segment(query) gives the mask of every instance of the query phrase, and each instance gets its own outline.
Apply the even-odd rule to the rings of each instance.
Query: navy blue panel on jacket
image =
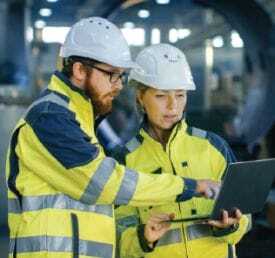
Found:
[[[216,134],[211,132],[207,132],[207,138],[213,146],[214,146],[221,152],[225,159],[226,159],[227,163],[233,163],[237,161],[235,156],[232,150],[226,141],[222,138]]]
[[[81,129],[79,124],[75,117],[74,113],[66,108],[51,102],[42,102],[34,106],[27,115],[25,119],[32,127],[36,135],[49,152],[66,168],[69,169],[78,166],[87,164],[98,155],[99,149],[94,145],[90,143],[90,137]]]

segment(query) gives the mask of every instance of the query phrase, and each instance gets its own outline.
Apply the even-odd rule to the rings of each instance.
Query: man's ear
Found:
[[[74,80],[76,80],[76,82],[80,83],[80,84],[85,81],[87,74],[83,66],[80,62],[75,62],[72,67]]]

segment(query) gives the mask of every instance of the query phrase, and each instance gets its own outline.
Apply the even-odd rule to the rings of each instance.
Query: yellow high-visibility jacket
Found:
[[[164,213],[175,213],[175,219],[186,218],[196,215],[203,215],[210,214],[213,207],[214,201],[202,198],[195,198],[178,204],[172,203],[165,205],[157,205],[137,208],[126,206],[121,206],[115,209],[118,231],[120,235],[120,257],[173,258],[228,258],[235,257],[235,245],[248,230],[250,223],[250,216],[243,216],[238,226],[223,230],[214,229],[208,225],[196,224],[196,222],[173,223],[170,230],[158,241],[153,252],[145,253],[143,250],[147,251],[143,236],[138,234],[138,225],[145,224],[151,214]],[[210,179],[220,181],[228,164],[235,161],[233,152],[224,140],[216,134],[192,127],[188,127],[185,121],[181,121],[174,127],[165,150],[161,144],[149,136],[145,127],[140,130],[139,134],[127,143],[121,157],[129,168],[135,169],[146,174],[175,174],[195,179]]]
[[[112,258],[115,254],[115,244],[116,236],[113,204],[125,204],[138,206],[145,205],[156,205],[183,200],[195,190],[188,186],[188,181],[179,176],[164,175],[160,176],[155,176],[140,174],[119,164],[113,159],[106,156],[95,135],[93,106],[90,100],[83,91],[74,86],[62,73],[56,72],[52,77],[49,85],[38,100],[33,103],[19,122],[14,130],[9,148],[6,166],[8,190],[8,199],[10,238],[10,257],[25,258],[62,258],[93,257]]]

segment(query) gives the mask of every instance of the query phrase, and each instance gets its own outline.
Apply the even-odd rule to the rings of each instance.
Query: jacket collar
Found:
[[[76,86],[70,81],[68,77],[66,77],[63,73],[59,71],[55,71],[51,78],[49,89],[56,91],[57,91],[62,94],[66,95],[69,97],[70,97],[75,93],[79,94],[84,100],[89,101],[89,97],[86,95],[85,91]]]
[[[81,89],[74,85],[63,73],[59,71],[55,71],[51,78],[50,85],[49,83],[48,89],[55,91],[61,94],[66,96],[79,107],[81,107],[81,110],[85,109],[86,106],[86,110],[90,110],[92,105],[93,108],[93,106],[91,100],[87,95],[84,90]],[[101,116],[95,118],[95,128],[97,128],[100,123],[103,119],[105,119],[108,114]]]
[[[185,119],[183,119],[176,123],[173,128],[170,136],[168,140],[167,145],[168,146],[171,141],[176,137],[178,136],[180,132],[185,132],[187,129],[187,125]],[[160,143],[151,137],[148,132],[148,118],[145,116],[141,125],[140,132],[141,136],[146,139],[152,142],[154,142],[160,144]]]

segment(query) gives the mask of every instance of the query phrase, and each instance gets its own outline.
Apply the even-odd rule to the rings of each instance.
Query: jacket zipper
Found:
[[[15,244],[13,252],[13,258],[16,258],[17,256],[17,236],[15,239]]]
[[[169,158],[171,164],[172,170],[174,175],[177,175],[175,168],[172,161],[171,154],[171,147],[170,149],[171,144],[178,132],[178,127],[173,137],[170,141],[168,148]],[[183,235],[183,240],[185,244],[185,249],[187,258],[188,258],[187,242],[186,244],[186,242],[184,233],[185,231],[183,224],[182,222],[181,224]],[[180,214],[182,214],[181,207],[180,208],[180,203],[178,203],[178,207],[179,207]]]
[[[78,219],[76,214],[72,213],[71,213],[72,231],[72,244],[73,258],[79,258],[79,224]]]

